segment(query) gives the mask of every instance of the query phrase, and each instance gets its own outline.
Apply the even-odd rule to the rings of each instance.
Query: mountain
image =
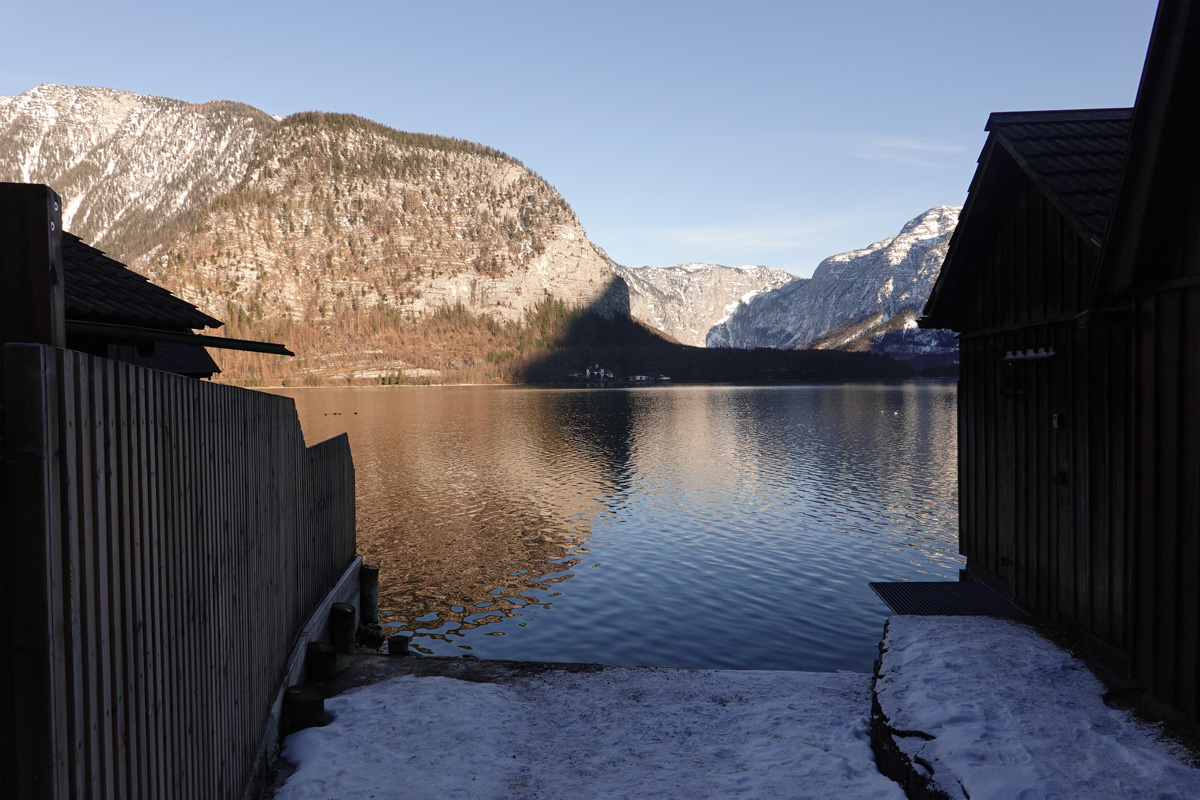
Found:
[[[301,113],[280,120],[248,106],[225,102],[196,104],[105,89],[43,85],[16,97],[0,98],[0,179],[48,183],[64,198],[64,227],[226,322],[228,335],[284,341],[302,355],[286,365],[273,358],[225,351],[218,358],[227,372],[244,377],[287,373],[371,377],[408,368],[460,371],[487,356],[487,337],[505,339],[503,325],[518,325],[548,297],[610,315],[626,310],[628,301],[606,258],[593,246],[568,204],[550,185],[513,158],[491,148],[457,139],[401,132],[351,115]],[[402,323],[459,308],[494,321],[491,332],[474,325],[465,342],[434,343]],[[441,333],[455,338],[444,318]]]
[[[261,111],[237,103],[217,102],[198,105],[106,89],[42,85],[15,97],[0,97],[0,179],[11,181],[47,183],[63,198],[63,224],[82,239],[123,259],[139,255],[160,240],[172,222],[192,216],[241,184],[262,138],[279,123]]]
[[[796,278],[786,272],[763,266],[741,266],[729,267],[711,264],[689,263],[667,268],[642,267],[629,268],[613,263],[614,272],[624,280],[629,290],[631,316],[681,343],[704,347],[709,330],[725,319],[739,304],[764,291],[778,288]]]
[[[546,371],[550,353],[567,347],[581,358],[606,357],[626,346],[651,354],[630,369],[688,361],[675,372],[715,378],[753,362],[768,376],[811,374],[813,361],[707,356],[675,349],[686,345],[793,348],[859,315],[913,306],[935,258],[920,261],[935,227],[953,224],[932,218],[866,250],[826,260],[810,282],[767,268],[687,264],[665,269],[628,269],[613,263],[588,237],[569,205],[547,182],[510,156],[480,144],[439,136],[405,133],[353,115],[306,112],[282,118],[234,102],[191,103],[106,89],[47,85],[0,100],[0,180],[46,183],[60,192],[65,227],[221,320],[227,336],[282,342],[299,355],[295,359],[233,351],[214,352],[227,378],[253,384],[293,380],[309,383],[431,380],[458,382],[518,381]],[[855,287],[855,279],[875,283],[890,268],[888,287]],[[652,329],[681,344],[660,348]],[[860,369],[837,360],[839,375]],[[632,315],[646,330],[626,327]]]
[[[771,291],[763,292],[738,305],[727,319],[708,331],[707,347],[756,347],[844,349],[869,349],[871,339],[891,331],[911,329],[935,282],[961,209],[940,205],[907,222],[898,234],[863,248],[823,259],[809,280],[798,279]],[[919,338],[924,334],[910,334],[908,339]]]

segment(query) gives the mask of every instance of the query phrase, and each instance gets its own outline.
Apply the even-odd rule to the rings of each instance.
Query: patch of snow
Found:
[[[1200,772],[1182,762],[1169,746],[1156,739],[1156,730],[1103,703],[1104,687],[1081,662],[1029,628],[1009,621],[980,617],[937,617],[895,616],[889,620],[876,695],[892,729],[923,733],[896,738],[905,754],[931,765],[936,786],[953,798],[976,800],[1009,800],[1013,798],[1088,798],[1092,800],[1125,800],[1129,798],[1200,798]]]
[[[62,210],[62,225],[64,230],[69,230],[71,226],[71,222],[83,202],[83,194],[76,194],[69,202],[65,204]]]
[[[39,155],[44,136],[40,136],[36,146],[28,150],[22,163],[21,170],[21,182],[26,183],[31,182],[31,176]]]
[[[326,702],[336,720],[327,727],[304,730],[287,738],[283,755],[299,768],[276,794],[277,800],[324,800],[330,797],[513,798],[787,798],[804,797],[904,799],[901,787],[877,773],[868,739],[869,676],[863,674],[681,670],[612,668],[596,673],[553,672],[500,684],[477,683],[439,677],[401,677],[345,693]]]

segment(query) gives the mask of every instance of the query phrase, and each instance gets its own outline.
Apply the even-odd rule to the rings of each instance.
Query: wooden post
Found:
[[[403,656],[408,654],[410,639],[409,634],[398,633],[388,637],[388,654],[392,656]]]
[[[329,680],[336,676],[337,670],[337,652],[331,644],[324,642],[311,642],[307,645],[305,669],[307,682],[319,682]]]
[[[3,429],[4,522],[0,527],[0,544],[6,559],[0,570],[0,602],[5,606],[0,618],[0,728],[0,795],[33,798],[63,797],[66,784],[66,678],[62,658],[63,619],[61,590],[55,585],[63,565],[61,526],[57,375],[53,352],[42,347],[14,344],[1,346]]]
[[[360,569],[360,606],[363,625],[379,623],[379,609],[378,605],[379,589],[379,571],[378,567],[363,564]]]
[[[354,606],[348,603],[334,603],[331,608],[329,619],[332,643],[336,651],[344,654],[352,652],[356,631],[356,612]]]
[[[325,723],[324,714],[324,697],[320,691],[311,686],[292,686],[284,691],[280,728],[281,738],[309,727],[321,726]]]
[[[65,316],[61,232],[61,201],[55,192],[45,185],[0,183],[0,342],[23,342],[47,344],[65,348]]]

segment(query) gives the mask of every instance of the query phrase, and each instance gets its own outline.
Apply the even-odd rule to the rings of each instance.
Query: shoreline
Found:
[[[330,701],[331,723],[289,736],[269,796],[285,800],[334,796],[394,796],[399,788],[425,796],[548,798],[634,796],[760,797],[831,796],[850,798],[1005,798],[1022,794],[1120,800],[1127,798],[1200,796],[1200,771],[1194,767],[1195,754],[1128,711],[1112,707],[1106,687],[1082,662],[1048,639],[1034,626],[985,617],[892,616],[884,628],[875,673],[679,669],[441,657],[339,656],[340,674],[318,688]],[[416,768],[405,787],[393,783],[406,764]],[[472,758],[464,761],[459,750],[463,742],[472,742]]]
[[[755,388],[805,386],[813,387],[852,384],[877,385],[900,385],[909,383],[952,384],[957,382],[957,378],[938,376],[915,376],[904,378],[862,378],[774,381],[750,381],[706,382],[672,381],[589,383],[439,383],[381,384],[375,383],[340,385],[299,386],[247,386],[232,382],[210,381],[214,384],[253,389],[259,391],[276,392],[362,389],[408,390],[442,388],[458,388],[571,389],[644,389],[682,387],[732,387]]]

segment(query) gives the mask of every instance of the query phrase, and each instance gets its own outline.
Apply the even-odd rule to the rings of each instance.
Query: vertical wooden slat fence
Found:
[[[0,797],[238,798],[247,784],[296,633],[355,558],[353,465],[345,435],[306,448],[291,399],[178,377],[44,345],[4,344],[0,378],[3,389],[5,496],[0,647]]]

